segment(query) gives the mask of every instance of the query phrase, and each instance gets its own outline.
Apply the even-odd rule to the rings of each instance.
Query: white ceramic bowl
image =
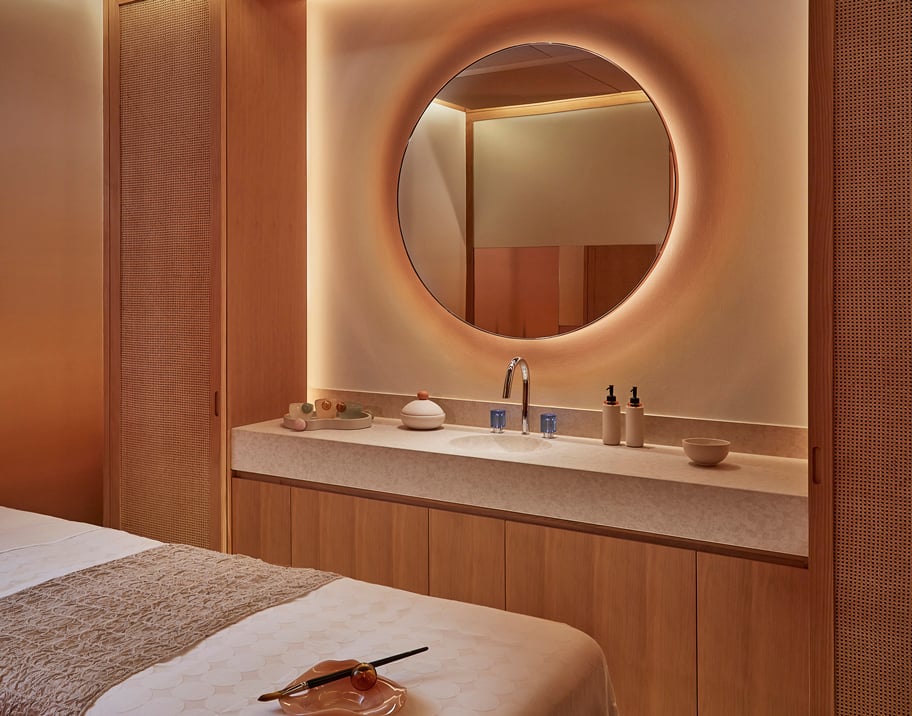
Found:
[[[724,460],[728,455],[730,448],[730,442],[726,440],[714,438],[685,438],[682,442],[685,454],[697,465],[706,466],[711,466],[716,465]]]

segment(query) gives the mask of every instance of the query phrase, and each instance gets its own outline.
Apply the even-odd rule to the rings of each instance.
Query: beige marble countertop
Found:
[[[370,428],[358,430],[323,430],[296,432],[283,428],[280,418],[232,430],[232,470],[236,470],[583,523],[795,557],[807,556],[807,460],[732,453],[720,465],[710,468],[695,466],[678,447],[647,445],[642,448],[606,446],[596,439],[560,436],[552,440],[511,431],[496,436],[487,429],[450,425],[431,431],[407,430],[398,420],[375,418]]]

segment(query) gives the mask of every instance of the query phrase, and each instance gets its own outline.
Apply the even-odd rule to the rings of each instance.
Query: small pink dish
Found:
[[[308,690],[296,695],[281,697],[279,701],[282,710],[291,716],[349,716],[355,714],[359,716],[387,716],[396,712],[404,705],[407,695],[406,688],[390,680],[378,675],[376,685],[365,691],[360,691],[354,688],[349,678],[343,678]],[[357,666],[361,662],[353,660],[329,660],[320,662],[292,682],[295,683],[340,670]]]

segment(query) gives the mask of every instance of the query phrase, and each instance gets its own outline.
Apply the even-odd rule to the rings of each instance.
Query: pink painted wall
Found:
[[[0,461],[0,504],[99,523],[102,511],[103,404],[103,348],[102,3],[98,0],[4,0],[0,5],[0,83],[3,107],[0,171]]]

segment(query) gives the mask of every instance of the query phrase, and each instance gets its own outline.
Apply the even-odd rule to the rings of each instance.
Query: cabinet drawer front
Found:
[[[429,512],[429,587],[430,595],[504,609],[505,605],[504,542],[504,520],[432,509]]]
[[[593,636],[605,652],[620,711],[627,716],[693,716],[696,712],[696,668],[695,553],[691,551],[558,529],[508,522],[506,532],[506,605],[509,610],[569,623]]]
[[[376,500],[299,488],[292,491],[292,565],[307,566],[339,573],[354,578],[426,594],[428,589],[428,510],[424,508]]]
[[[809,714],[809,646],[808,571],[803,569],[699,552],[697,558],[698,612],[698,677],[699,711],[702,716],[764,716],[768,714]]]

